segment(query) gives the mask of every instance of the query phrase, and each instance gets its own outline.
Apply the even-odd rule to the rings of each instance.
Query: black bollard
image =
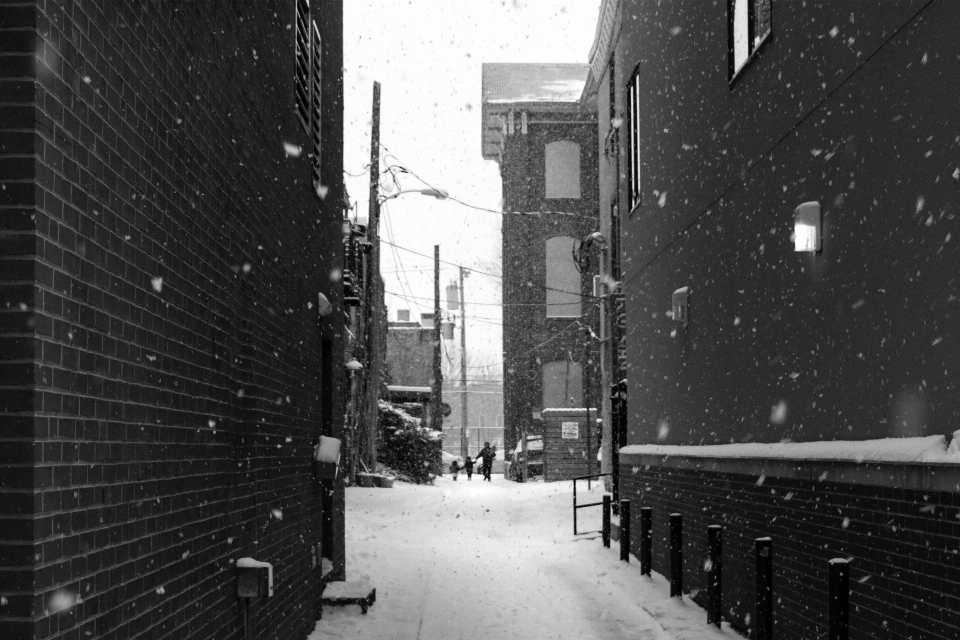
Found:
[[[641,529],[640,536],[640,554],[641,575],[651,575],[652,567],[652,508],[648,507],[641,507],[640,525]]]
[[[709,556],[707,570],[707,588],[708,592],[707,619],[708,624],[715,624],[719,629],[721,625],[722,611],[722,585],[721,581],[722,567],[722,527],[718,525],[709,525],[708,530],[708,540]]]
[[[630,500],[620,500],[620,560],[629,562],[630,528]]]
[[[611,524],[611,495],[604,495],[602,498],[602,538],[604,547],[609,548],[610,546]]]
[[[849,561],[841,558],[836,558],[829,561],[829,621],[828,640],[848,640],[849,586]]]
[[[682,596],[682,585],[683,581],[682,564],[682,514],[673,512],[670,516],[670,597],[678,597]]]
[[[756,640],[772,640],[772,606],[773,602],[772,593],[772,539],[768,537],[755,539],[756,577],[756,621],[757,629]]]

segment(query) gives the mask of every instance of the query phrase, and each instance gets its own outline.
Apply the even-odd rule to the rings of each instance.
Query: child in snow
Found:
[[[472,479],[473,468],[474,466],[474,462],[470,456],[467,456],[465,460],[464,468],[468,477],[468,481]]]
[[[460,468],[457,458],[451,462],[450,468],[450,472],[453,476],[453,480],[455,481],[458,479],[458,475]]]

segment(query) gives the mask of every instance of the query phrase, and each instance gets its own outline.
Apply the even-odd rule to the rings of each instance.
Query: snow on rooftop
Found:
[[[629,455],[656,455],[711,458],[749,458],[842,461],[861,463],[879,462],[960,464],[960,431],[956,431],[949,445],[944,435],[908,438],[890,438],[873,440],[857,441],[784,442],[778,443],[743,443],[697,446],[657,445],[630,445],[621,448],[619,453]]]
[[[485,63],[482,70],[483,82],[483,102],[491,104],[541,102],[568,102],[575,103],[579,101],[585,84],[589,67],[584,64],[537,64],[515,63]]]

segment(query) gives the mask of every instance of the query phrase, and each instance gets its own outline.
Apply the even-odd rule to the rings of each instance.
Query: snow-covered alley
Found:
[[[392,489],[347,488],[347,580],[368,579],[377,590],[377,602],[362,616],[358,606],[327,607],[310,640],[326,638],[378,639],[568,638],[581,640],[633,638],[665,640],[740,636],[725,626],[723,632],[707,625],[705,612],[689,600],[669,599],[666,579],[641,577],[635,557],[630,564],[620,563],[617,542],[605,550],[598,535],[572,536],[571,482],[516,484],[495,476],[491,482],[441,477],[433,487],[397,483]],[[599,529],[599,508],[580,510],[587,529]],[[601,493],[595,491],[584,501],[595,502]]]

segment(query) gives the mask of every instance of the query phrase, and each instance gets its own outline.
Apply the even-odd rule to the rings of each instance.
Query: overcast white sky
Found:
[[[431,184],[466,202],[498,211],[501,207],[501,188],[497,163],[481,158],[481,63],[488,62],[587,62],[599,10],[599,0],[345,0],[345,165],[348,190],[361,215],[366,216],[368,205],[372,81],[381,82],[381,144],[389,162],[406,167]],[[440,244],[440,259],[500,275],[501,216],[415,194],[405,194],[387,203],[380,226],[382,239],[423,255],[382,245],[382,269],[386,291],[414,299],[411,303],[391,294],[386,297],[392,321],[398,309],[409,308],[413,317],[432,312],[433,282],[433,245]],[[500,279],[473,273],[466,281],[468,366],[500,363],[502,347]],[[468,378],[501,377],[500,366],[468,370]],[[456,266],[441,264],[441,290],[458,275]],[[425,188],[415,177],[408,175],[401,177],[403,189]],[[447,344],[452,362],[457,362],[458,342]]]

